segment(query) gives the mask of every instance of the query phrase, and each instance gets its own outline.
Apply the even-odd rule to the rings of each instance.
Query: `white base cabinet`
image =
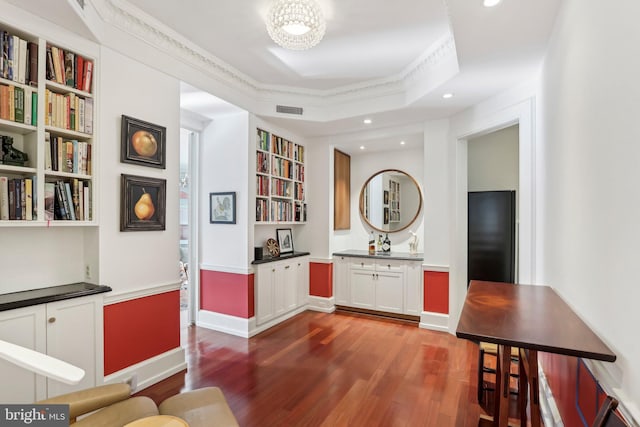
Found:
[[[98,377],[102,375],[103,349],[102,295],[70,299],[4,311],[0,312],[0,339],[44,353],[68,362],[85,370],[85,376],[78,385],[68,385],[44,377],[5,361],[0,361],[0,378],[12,387],[0,387],[0,403],[29,403],[66,393],[95,386]]]
[[[303,256],[261,264],[255,266],[255,318],[257,327],[280,318],[285,319],[287,314],[307,304],[309,292],[309,256]]]
[[[334,279],[335,303],[339,305],[383,312],[419,316],[421,311],[422,299],[421,261],[411,261],[394,259],[334,256]]]

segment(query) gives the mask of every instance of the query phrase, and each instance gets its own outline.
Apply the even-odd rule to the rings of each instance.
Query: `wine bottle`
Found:
[[[375,239],[373,231],[371,231],[369,238],[369,240],[368,251],[370,255],[375,255],[375,248],[376,250],[375,243]]]
[[[385,252],[390,252],[391,247],[391,243],[387,233],[385,236],[385,237],[382,244],[382,251]]]

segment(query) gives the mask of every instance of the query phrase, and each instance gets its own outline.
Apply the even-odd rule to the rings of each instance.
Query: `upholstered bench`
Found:
[[[130,397],[130,387],[126,384],[111,384],[71,393],[38,402],[44,404],[69,404],[70,423],[75,427],[110,427],[123,426],[138,419],[155,415],[172,415],[186,420],[190,427],[238,427],[238,423],[230,409],[221,390],[216,387],[209,387],[181,393],[168,398],[157,407],[151,398],[142,396]],[[76,421],[76,417],[87,415]]]

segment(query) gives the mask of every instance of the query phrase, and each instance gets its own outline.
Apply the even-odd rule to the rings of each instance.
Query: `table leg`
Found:
[[[520,415],[520,426],[527,426],[527,399],[528,387],[527,362],[528,358],[527,357],[524,349],[519,349],[519,360],[518,367],[519,365],[518,390],[518,404]]]
[[[541,423],[540,416],[539,393],[538,363],[537,351],[535,350],[529,350],[528,358],[529,366],[529,386],[530,408],[531,427],[540,427]]]
[[[509,375],[511,359],[511,347],[507,345],[498,345],[498,360],[496,370],[496,378],[495,397],[496,405],[494,415],[494,425],[500,426],[508,426],[510,387],[510,375]],[[497,425],[495,422],[497,419]]]

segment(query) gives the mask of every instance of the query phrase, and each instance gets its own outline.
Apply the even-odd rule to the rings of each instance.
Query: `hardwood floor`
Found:
[[[449,334],[419,329],[414,323],[374,318],[365,315],[346,313],[327,314],[307,311],[248,340],[197,327],[190,327],[186,344],[188,371],[173,376],[138,393],[152,398],[158,403],[168,396],[184,391],[206,386],[217,386],[222,389],[240,425],[245,427],[254,426],[477,426],[479,414],[485,413],[476,401],[477,346]]]

